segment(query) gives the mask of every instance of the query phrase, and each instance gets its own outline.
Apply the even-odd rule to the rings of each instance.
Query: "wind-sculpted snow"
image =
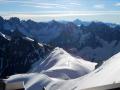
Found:
[[[94,70],[96,63],[93,63],[80,59],[77,58],[72,56],[68,53],[62,49],[60,48],[55,48],[53,52],[51,52],[49,56],[43,61],[45,62],[40,63],[39,62],[37,66],[32,66],[34,67],[32,71],[31,69],[31,72],[39,72],[37,73],[41,72],[51,77],[57,77],[55,78],[59,77],[57,78],[63,77],[65,78],[66,76],[66,79],[79,77],[90,72],[90,71]]]
[[[55,48],[43,62],[41,62],[39,61],[34,64],[32,68],[29,72],[28,74],[22,74],[10,76],[6,81],[8,83],[22,81],[24,81],[25,85],[25,88],[28,90],[42,90],[43,86],[44,87],[47,89],[46,87],[50,86],[54,84],[60,84],[64,81],[66,81],[80,77],[94,70],[95,68],[96,63],[94,63],[77,58],[72,56],[68,53],[62,49],[60,48]],[[53,88],[52,90],[54,90]]]
[[[81,90],[92,87],[101,86],[112,84],[120,82],[120,76],[119,78],[120,74],[120,53],[116,54],[116,55],[112,57],[101,65],[99,68],[88,74],[82,77],[76,78],[78,79],[71,80],[67,82],[65,82],[61,85],[59,87],[57,86],[56,90],[66,90],[67,87],[67,90]],[[49,87],[49,90],[55,90],[54,89],[52,86],[51,89]]]

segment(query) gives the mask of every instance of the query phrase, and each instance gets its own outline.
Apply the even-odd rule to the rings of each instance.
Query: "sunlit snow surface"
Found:
[[[57,47],[57,48],[54,49],[43,62],[39,61],[34,64],[33,64],[32,68],[29,72],[28,74],[24,74],[14,75],[7,79],[6,82],[9,83],[13,82],[24,81],[25,85],[25,88],[28,90],[39,90],[43,88],[44,87],[48,90],[56,90],[58,89],[63,90],[68,86],[70,89],[79,82],[76,78],[78,78],[84,75],[89,73],[95,69],[95,67],[96,63],[91,62],[83,60],[84,59],[74,57],[62,49]],[[81,84],[77,85],[80,86],[80,85]],[[66,86],[64,86],[65,84]],[[69,86],[70,85],[72,86]],[[60,89],[61,88],[63,89]]]
[[[82,77],[77,78],[73,80],[69,80],[68,82],[65,82],[61,85],[56,88],[56,90],[66,90],[64,89],[71,90],[81,90],[87,88],[99,86],[111,84],[120,82],[120,53],[119,53],[114,56],[110,58],[110,59],[103,63],[103,65],[102,65],[97,69],[90,73]],[[53,90],[51,89],[53,88],[49,89],[49,90]]]

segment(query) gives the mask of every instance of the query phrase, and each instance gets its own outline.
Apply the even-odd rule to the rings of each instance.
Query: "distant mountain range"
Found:
[[[0,66],[0,70],[5,74],[6,70],[10,69],[14,72],[10,72],[11,74],[16,73],[26,72],[29,68],[27,67],[29,67],[40,58],[44,58],[56,47],[60,47],[64,49],[73,55],[76,56],[84,58],[84,59],[96,62],[100,64],[101,63],[120,51],[120,25],[110,23],[96,22],[88,22],[77,19],[72,22],[66,21],[57,21],[53,20],[48,22],[37,22],[30,20],[24,21],[26,20],[20,20],[19,18],[13,17],[7,20],[0,17]],[[20,64],[20,66],[24,65],[26,69],[22,70],[19,67]],[[13,68],[18,66],[18,68],[16,72]],[[8,74],[4,75],[1,72],[1,76],[5,76]],[[19,64],[19,65],[13,63],[14,62],[18,63],[19,60]]]

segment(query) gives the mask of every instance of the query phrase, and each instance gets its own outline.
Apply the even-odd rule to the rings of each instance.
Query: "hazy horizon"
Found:
[[[22,19],[18,17],[13,17],[15,16],[7,18],[6,18],[2,16],[1,16],[3,19],[8,20],[11,18],[18,18],[22,21],[32,20],[32,21],[40,23],[38,22],[50,22],[54,20],[54,21],[61,22],[72,22],[78,19],[79,20],[83,22],[100,22],[105,23],[118,24],[119,26],[120,23],[108,22],[95,20],[82,20],[79,18],[78,18],[71,20],[63,19],[65,20],[60,19],[62,20],[58,19],[59,20],[55,19],[43,20],[41,20],[37,21],[33,19],[29,18],[31,19]]]
[[[27,20],[30,19],[38,22],[43,21],[57,20],[58,21],[64,20],[68,21],[72,21],[76,19],[79,19],[83,21],[98,21],[111,23],[115,23],[120,24],[120,1],[118,0],[82,0],[46,0],[0,0],[0,16],[5,17],[3,18],[7,19],[11,17],[17,17],[23,20]]]

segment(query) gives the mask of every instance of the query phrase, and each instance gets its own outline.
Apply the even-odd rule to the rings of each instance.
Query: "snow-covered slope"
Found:
[[[65,90],[67,87],[67,90],[74,90],[72,89],[76,90],[80,90],[92,87],[100,86],[110,84],[116,83],[120,82],[120,76],[119,78],[120,74],[120,53],[119,53],[114,56],[110,58],[110,59],[103,63],[103,65],[99,67],[99,68],[92,72],[82,77],[72,80],[71,80],[67,82],[65,82],[59,86],[55,89],[58,90],[58,89],[61,90]],[[54,90],[54,89],[52,86],[51,89],[48,90]]]
[[[39,62],[32,66],[35,67],[29,72],[36,72],[40,73],[41,72],[51,77],[65,78],[66,79],[79,77],[90,72],[90,71],[94,70],[96,64],[94,64],[90,62],[80,59],[77,58],[72,56],[68,53],[62,49],[60,48],[55,48],[53,52],[44,60],[45,61],[41,63]]]
[[[42,62],[39,61],[34,64],[32,68],[29,72],[28,74],[24,74],[14,75],[9,78],[8,78],[6,82],[10,83],[13,82],[23,81],[25,82],[25,86],[27,90],[40,90],[40,88],[42,89],[44,87],[51,86],[49,85],[60,83],[64,81],[65,81],[79,77],[88,73],[93,70],[94,70],[96,63],[94,63],[80,59],[77,58],[72,56],[68,53],[62,49],[60,48],[55,48],[46,59]]]

